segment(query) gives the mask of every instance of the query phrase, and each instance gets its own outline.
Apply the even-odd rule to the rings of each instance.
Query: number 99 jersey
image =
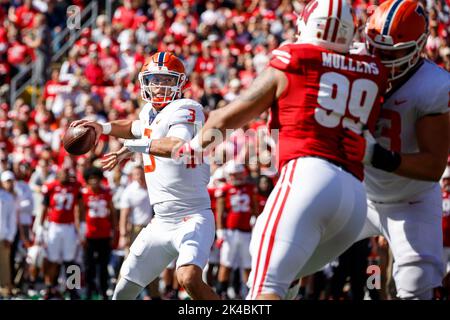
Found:
[[[350,128],[359,134],[365,126],[373,133],[380,110],[381,97],[385,90],[387,81],[387,73],[379,60],[375,57],[349,54],[343,55],[312,44],[289,44],[280,47],[272,52],[273,56],[270,62],[270,66],[283,71],[288,81],[287,87],[278,100],[271,108],[269,126],[271,130],[279,129],[279,156],[278,163],[280,168],[291,159],[308,156],[316,156],[326,159],[343,167],[362,181],[364,175],[362,163],[349,161],[345,156],[342,146],[344,128]]]

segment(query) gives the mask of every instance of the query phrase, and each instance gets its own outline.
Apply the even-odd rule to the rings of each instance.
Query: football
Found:
[[[63,138],[63,143],[65,150],[69,153],[73,155],[81,155],[86,153],[94,147],[95,141],[95,130],[91,127],[69,127],[65,134]]]

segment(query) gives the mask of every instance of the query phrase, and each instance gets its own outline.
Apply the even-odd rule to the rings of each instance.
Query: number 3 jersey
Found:
[[[315,156],[323,158],[341,166],[361,180],[363,179],[363,165],[359,162],[353,162],[348,160],[343,151],[342,140],[345,128],[351,128],[358,133],[366,126],[373,130],[380,111],[381,95],[385,91],[386,81],[386,72],[379,60],[371,56],[353,55],[349,54],[344,55],[310,44],[287,44],[273,51],[273,56],[270,62],[270,66],[283,71],[288,81],[287,87],[278,100],[271,108],[269,124],[271,130],[279,129],[279,168],[292,159],[308,156]]]
[[[398,89],[386,96],[376,128],[374,135],[378,143],[387,149],[407,154],[419,152],[417,137],[417,121],[421,118],[428,115],[436,115],[447,113],[449,109],[450,81],[450,74],[446,71],[430,61],[424,60],[415,73]],[[398,202],[419,194],[435,187],[437,182],[423,181],[408,178],[366,166],[365,173],[365,182],[368,198],[373,201],[384,202]]]
[[[81,186],[78,182],[74,181],[63,185],[58,179],[53,181],[43,185],[42,191],[44,198],[44,204],[48,206],[48,214],[47,219],[51,222],[69,224],[74,222],[74,209],[77,202],[81,196],[80,192]]]
[[[146,182],[151,204],[152,204],[156,215],[168,215],[184,213],[188,214],[197,208],[210,208],[210,201],[207,186],[210,176],[209,163],[187,163],[183,161],[143,154],[143,159]],[[203,107],[198,103],[190,99],[181,99],[171,102],[158,113],[148,102],[142,109],[139,116],[141,123],[142,137],[154,139],[171,136],[187,141],[191,140],[197,133],[205,121]]]

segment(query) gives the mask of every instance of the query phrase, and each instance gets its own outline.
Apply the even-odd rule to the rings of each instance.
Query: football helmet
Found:
[[[209,187],[217,187],[224,183],[225,181],[225,175],[223,165],[222,167],[218,167],[211,176],[210,179]]]
[[[244,183],[245,183],[247,176],[247,171],[244,165],[236,162],[235,160],[231,160],[224,165],[224,170],[225,176],[228,182],[229,183],[233,185],[240,185]]]
[[[353,14],[352,9],[347,0],[314,0],[309,2],[297,19],[297,26],[298,36],[297,43],[310,43],[341,53],[346,53],[348,52],[356,30],[355,18]]]
[[[150,57],[144,64],[140,73],[139,74],[139,80],[141,88],[141,94],[143,100],[162,107],[174,100],[180,98],[183,90],[186,84],[187,78],[183,62],[173,54],[168,52],[158,52]]]
[[[366,25],[366,30],[367,38],[366,43],[368,51],[373,54],[379,55],[382,62],[389,70],[389,80],[394,80],[403,76],[420,61],[420,54],[426,42],[428,35],[428,19],[424,8],[417,0],[389,0],[382,3],[374,12],[369,19]]]

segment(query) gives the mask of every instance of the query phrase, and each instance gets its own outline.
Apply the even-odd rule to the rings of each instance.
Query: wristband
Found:
[[[107,122],[109,123],[100,123],[100,124],[102,127],[102,134],[103,134],[107,135],[111,133],[112,129],[112,127],[111,123]]]
[[[124,145],[129,150],[133,152],[137,152],[142,153],[149,154],[152,141],[152,139],[127,139],[129,140],[125,140]]]
[[[223,229],[217,229],[216,231],[216,235],[217,239],[223,239],[223,235],[224,231]]]
[[[195,151],[201,151],[202,148],[200,144],[200,138],[197,134],[189,143],[190,148]]]
[[[387,150],[378,144],[375,144],[373,150],[373,154],[371,162],[372,166],[375,168],[389,172],[393,172],[400,166],[401,162],[401,156],[399,153]]]

